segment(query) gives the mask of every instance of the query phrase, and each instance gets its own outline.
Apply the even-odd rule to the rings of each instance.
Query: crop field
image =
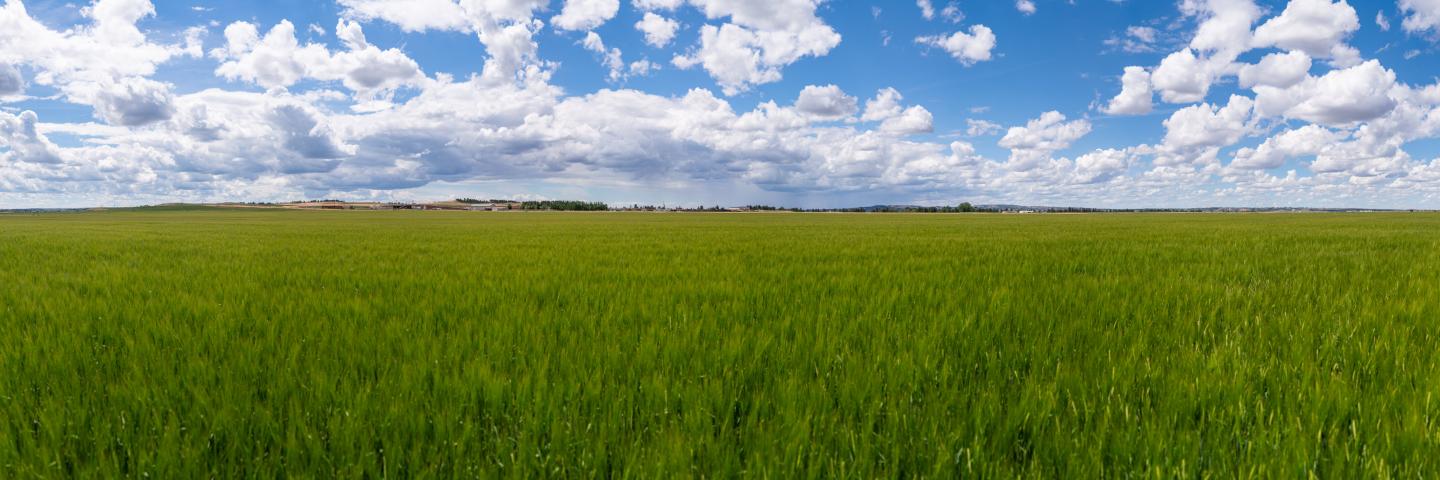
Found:
[[[1440,214],[1211,214],[1017,215],[332,212],[161,209],[64,214],[0,215],[0,478],[122,477],[739,477],[776,478],[977,477],[1434,477],[1440,467]]]

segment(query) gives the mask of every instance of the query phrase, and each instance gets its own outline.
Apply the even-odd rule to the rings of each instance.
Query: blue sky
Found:
[[[1060,0],[915,1],[719,0],[378,0],[214,2],[6,0],[0,12],[0,207],[122,205],[177,201],[264,201],[315,198],[422,200],[460,196],[574,199],[699,205],[763,203],[815,207],[886,203],[954,204],[963,201],[1114,207],[1256,205],[1440,208],[1440,65],[1435,56],[1440,30],[1440,1]]]

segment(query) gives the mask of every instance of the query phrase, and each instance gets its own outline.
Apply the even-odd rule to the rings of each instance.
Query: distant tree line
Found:
[[[968,202],[965,202],[955,206],[920,206],[898,205],[879,205],[867,207],[860,207],[833,209],[813,209],[804,211],[817,212],[875,213],[964,213],[985,212],[992,213],[1001,211],[996,209],[977,207]]]
[[[606,211],[610,209],[607,204],[602,202],[566,201],[527,201],[522,203],[522,210],[576,211]]]

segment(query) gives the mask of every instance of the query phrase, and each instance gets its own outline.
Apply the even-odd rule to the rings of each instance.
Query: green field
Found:
[[[641,477],[873,478],[878,477],[1434,477],[1440,468],[1440,214],[951,215],[340,212],[242,210],[138,211],[0,216],[0,477]]]

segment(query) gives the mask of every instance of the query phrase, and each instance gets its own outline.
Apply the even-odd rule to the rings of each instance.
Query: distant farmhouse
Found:
[[[467,204],[467,210],[472,211],[517,211],[523,209],[523,204],[519,202],[499,202],[497,203],[489,203]]]

